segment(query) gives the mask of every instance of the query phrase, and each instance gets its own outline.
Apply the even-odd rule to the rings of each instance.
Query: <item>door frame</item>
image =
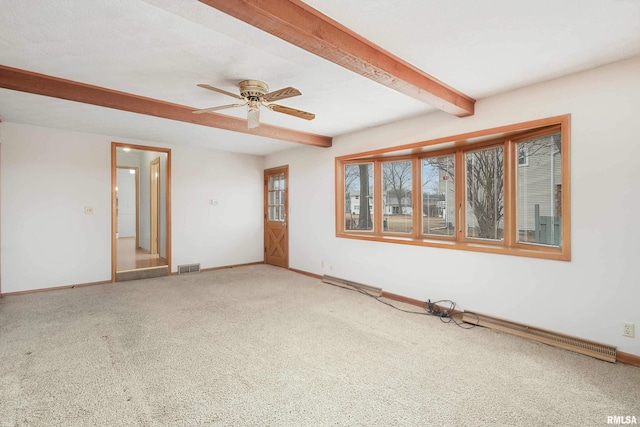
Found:
[[[278,265],[284,268],[289,268],[289,198],[289,166],[287,165],[271,168],[264,170],[264,181],[263,190],[264,198],[263,215],[263,223],[264,235],[263,239],[264,255],[264,264],[276,265],[278,264],[273,264],[267,263],[267,246],[269,229],[268,226],[268,210],[269,206],[268,193],[269,188],[268,176],[284,173],[285,180],[284,197],[284,219],[283,224],[286,242],[286,252],[284,265]]]
[[[166,257],[168,274],[172,275],[171,262],[172,257],[171,216],[171,149],[149,146],[145,146],[112,141],[111,146],[111,214],[112,218],[111,225],[111,282],[115,282],[116,278],[117,262],[116,218],[116,193],[117,147],[128,148],[144,151],[150,151],[164,153],[167,155],[166,162],[166,187],[165,191],[166,201],[166,228],[165,232],[166,238]]]
[[[151,254],[160,254],[160,246],[159,242],[160,230],[160,182],[161,178],[160,157],[157,157],[149,162],[150,194],[150,243],[149,248]],[[155,177],[153,172],[157,170],[157,174]]]

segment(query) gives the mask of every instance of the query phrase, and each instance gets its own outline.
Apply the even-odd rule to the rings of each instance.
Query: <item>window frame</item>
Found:
[[[462,234],[461,239],[463,242],[472,244],[477,243],[488,245],[504,245],[506,222],[505,221],[507,204],[506,203],[506,183],[507,179],[506,170],[507,162],[506,145],[502,139],[502,143],[493,140],[484,144],[471,146],[460,150],[461,154],[461,165],[465,168],[461,171],[461,190],[462,192],[459,197],[456,193],[456,202],[463,204],[460,206],[462,215],[460,231],[458,232]],[[495,149],[496,148],[502,148],[503,162],[503,226],[503,239],[493,239],[478,237],[472,237],[468,236],[468,219],[467,196],[467,171],[465,154],[479,151]]]
[[[381,231],[376,229],[378,223],[377,218],[376,204],[379,198],[376,192],[377,185],[376,184],[376,163],[370,160],[357,160],[343,162],[341,168],[342,184],[342,188],[340,204],[342,206],[341,219],[339,220],[343,221],[341,225],[343,232],[353,234],[368,236],[375,235]],[[344,201],[345,197],[344,186],[344,170],[347,165],[359,165],[362,164],[372,164],[373,182],[369,184],[373,187],[371,196],[373,199],[373,204],[371,214],[373,218],[373,226],[371,230],[361,230],[355,229],[345,230],[346,218],[344,217],[345,207]],[[358,215],[360,215],[362,211],[361,206],[363,205],[359,195],[354,197],[359,200],[359,204]]]
[[[415,200],[413,195],[415,191],[415,159],[411,156],[398,156],[400,157],[386,158],[379,159],[374,166],[374,188],[375,200],[379,200],[379,212],[374,203],[374,217],[375,219],[377,214],[384,221],[384,211],[383,206],[384,194],[383,171],[383,163],[392,162],[404,161],[408,160],[412,162],[412,172],[411,177],[412,181],[411,185],[412,201],[412,207],[414,211],[412,215],[412,232],[408,233],[402,232],[394,232],[384,231],[384,222],[381,226],[381,232],[386,236],[394,236],[403,239],[409,238],[413,236],[415,232],[416,221],[415,208]],[[378,181],[376,181],[376,171],[379,171]],[[376,187],[376,182],[379,182],[380,186]]]
[[[428,153],[429,155],[422,154],[418,158],[418,163],[420,170],[418,171],[419,179],[419,185],[421,196],[422,198],[422,163],[425,158],[436,158],[448,156],[453,156],[455,196],[454,205],[457,205],[459,187],[457,185],[458,170],[459,166],[459,158],[456,153],[456,149],[447,149],[445,150],[437,150]],[[423,229],[424,225],[422,219],[420,218],[420,224],[419,228],[420,232],[417,238],[424,241],[435,240],[454,241],[459,225],[458,209],[454,207],[455,215],[454,213],[455,222],[454,233],[452,236],[444,235],[440,235],[424,233]],[[422,208],[421,209],[421,216],[423,215]]]
[[[472,251],[567,261],[571,261],[570,218],[570,114],[562,115],[420,142],[341,156],[335,158],[336,224],[336,237]],[[561,132],[561,165],[562,169],[560,202],[562,207],[561,224],[562,240],[560,246],[518,242],[517,217],[517,169],[522,166],[519,162],[517,143],[532,137],[554,133]],[[503,216],[504,230],[502,240],[495,240],[466,237],[467,222],[466,191],[467,185],[465,153],[493,146],[503,146],[504,180],[503,184],[504,198]],[[455,215],[455,236],[427,234],[423,233],[422,163],[425,158],[437,157],[454,155]],[[383,207],[382,162],[412,160],[412,183],[413,233],[384,232],[383,227]],[[374,202],[372,214],[374,223],[372,231],[345,230],[345,213],[344,168],[346,164],[373,163],[373,188]]]

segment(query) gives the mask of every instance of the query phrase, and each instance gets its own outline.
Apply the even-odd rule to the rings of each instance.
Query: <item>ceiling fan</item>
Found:
[[[192,112],[198,114],[216,111],[230,108],[248,106],[248,113],[247,118],[248,124],[248,128],[255,128],[259,126],[260,110],[261,105],[272,111],[286,114],[308,120],[315,119],[315,114],[272,103],[271,102],[301,95],[300,91],[292,87],[287,87],[271,92],[267,84],[261,81],[255,80],[244,80],[239,83],[240,95],[235,94],[212,86],[207,84],[198,84],[197,86],[236,98],[243,102],[196,110]]]

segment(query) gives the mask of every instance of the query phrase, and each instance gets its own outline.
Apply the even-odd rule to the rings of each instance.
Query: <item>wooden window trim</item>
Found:
[[[552,117],[404,145],[335,157],[336,209],[335,216],[337,237],[401,244],[510,255],[554,260],[571,261],[570,216],[570,114]],[[518,164],[517,142],[540,135],[553,133],[561,130],[562,162],[562,192],[561,196],[562,210],[562,246],[558,247],[527,243],[518,243],[516,225],[517,186],[515,180]],[[466,237],[466,170],[464,162],[465,153],[492,146],[502,146],[504,159],[504,232],[502,241]],[[456,174],[455,186],[456,196],[455,222],[456,230],[454,237],[422,234],[422,180],[421,171],[423,158],[454,155]],[[413,233],[385,232],[382,228],[382,162],[412,159]],[[374,222],[373,231],[363,231],[345,230],[344,205],[344,165],[372,162],[374,173]]]

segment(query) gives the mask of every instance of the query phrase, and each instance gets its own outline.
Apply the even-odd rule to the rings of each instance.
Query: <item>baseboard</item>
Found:
[[[106,281],[100,281],[69,285],[64,286],[43,288],[31,290],[11,292],[5,293],[0,293],[0,297],[11,296],[15,296],[35,293],[46,292],[61,290],[78,288],[82,287],[93,286],[105,284],[112,283],[110,279]]]
[[[288,269],[291,271],[300,274],[317,279],[322,280],[323,276],[321,275],[319,275],[305,271],[291,268]]]
[[[405,303],[423,308],[426,308],[426,303],[423,301],[396,294],[384,291],[382,291],[382,297],[393,300],[399,302]]]
[[[623,363],[625,363],[631,365],[640,367],[640,356],[628,353],[621,352],[617,352],[617,361]]]
[[[404,303],[410,304],[424,309],[428,309],[428,303],[424,301],[419,300],[388,292],[383,291],[381,296],[385,298]],[[452,316],[457,318],[461,318],[463,311],[457,310],[455,309],[451,310],[451,307],[447,307],[436,304],[433,304],[433,306],[436,310],[441,312],[445,312]]]
[[[359,291],[364,292],[374,297],[381,297],[382,293],[382,289],[380,288],[339,278],[331,276],[324,275],[322,278],[322,282],[336,286]]]

